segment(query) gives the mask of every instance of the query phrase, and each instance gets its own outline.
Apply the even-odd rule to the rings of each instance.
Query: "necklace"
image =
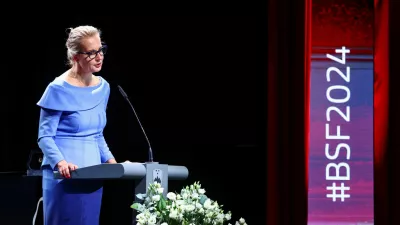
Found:
[[[76,80],[84,86],[90,86],[90,85],[92,82],[92,77],[94,76],[90,76],[89,85],[87,85],[84,81],[81,76],[74,72],[70,71],[68,74],[68,76],[69,76],[74,79]]]

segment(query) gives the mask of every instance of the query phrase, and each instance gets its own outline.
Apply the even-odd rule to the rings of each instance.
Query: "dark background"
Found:
[[[94,25],[103,31],[102,39],[109,47],[102,70],[99,74],[111,84],[111,94],[107,111],[108,123],[104,132],[109,146],[119,162],[127,160],[138,162],[148,161],[147,143],[134,114],[127,103],[118,92],[117,85],[121,85],[130,98],[152,145],[155,160],[161,163],[186,166],[189,170],[189,179],[170,183],[170,191],[177,191],[185,185],[200,181],[210,197],[218,201],[226,211],[232,210],[233,222],[241,217],[247,219],[249,224],[265,224],[265,166],[266,160],[265,137],[265,107],[267,22],[264,14],[252,16],[230,17],[163,17],[103,16],[44,18],[31,18],[21,22],[5,23],[1,37],[2,99],[1,115],[3,119],[0,151],[2,162],[0,166],[0,172],[25,171],[29,153],[33,149],[39,149],[36,142],[38,126],[39,109],[36,105],[48,83],[68,69],[66,65],[66,28],[81,25]],[[130,211],[132,184],[128,182],[108,182],[105,191],[102,219],[116,225],[118,220],[127,221],[126,216]]]

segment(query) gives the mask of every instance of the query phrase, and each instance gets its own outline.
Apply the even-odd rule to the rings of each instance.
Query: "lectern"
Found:
[[[135,190],[135,196],[139,193],[146,193],[150,183],[159,182],[164,189],[164,195],[168,194],[168,180],[185,180],[188,176],[188,170],[186,167],[182,166],[163,164],[159,164],[158,162],[140,163],[135,163],[128,162],[124,163],[110,164],[106,163],[87,167],[79,168],[71,172],[71,179],[99,180],[120,179],[129,179],[138,181]],[[64,179],[57,171],[54,171],[54,178],[59,179]]]
[[[181,166],[164,164],[160,164],[156,162],[136,163],[126,162],[122,163],[110,164],[106,163],[87,167],[79,168],[71,172],[71,179],[96,180],[128,179],[137,181],[135,183],[135,200],[137,200],[136,195],[140,193],[146,193],[150,183],[159,182],[164,190],[164,197],[168,192],[168,180],[185,180],[188,176],[189,172],[185,166]],[[56,170],[54,173],[54,179],[64,179]],[[134,216],[133,220],[133,224],[136,224]]]

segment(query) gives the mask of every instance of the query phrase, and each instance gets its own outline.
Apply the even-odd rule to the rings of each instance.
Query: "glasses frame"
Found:
[[[108,48],[108,46],[104,43],[102,43],[102,45],[99,50],[95,51],[83,52],[80,51],[76,53],[81,54],[85,54],[88,56],[85,58],[95,59],[100,52],[102,52],[102,56],[104,56],[105,55]]]

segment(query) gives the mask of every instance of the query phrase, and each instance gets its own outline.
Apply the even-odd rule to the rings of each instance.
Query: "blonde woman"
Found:
[[[110,92],[109,83],[102,77],[93,74],[101,70],[107,46],[101,43],[100,30],[92,26],[79,26],[70,30],[66,44],[67,50],[67,56],[70,68],[62,74],[56,77],[47,87],[37,105],[40,106],[40,113],[38,137],[38,144],[45,156],[42,164],[43,178],[43,189],[44,221],[45,225],[94,225],[99,224],[99,219],[102,195],[102,183],[94,181],[80,181],[70,179],[70,172],[78,168],[104,163],[117,163],[110,151],[103,135],[103,130],[106,125],[106,108]],[[66,179],[53,179],[53,171],[58,171]]]

